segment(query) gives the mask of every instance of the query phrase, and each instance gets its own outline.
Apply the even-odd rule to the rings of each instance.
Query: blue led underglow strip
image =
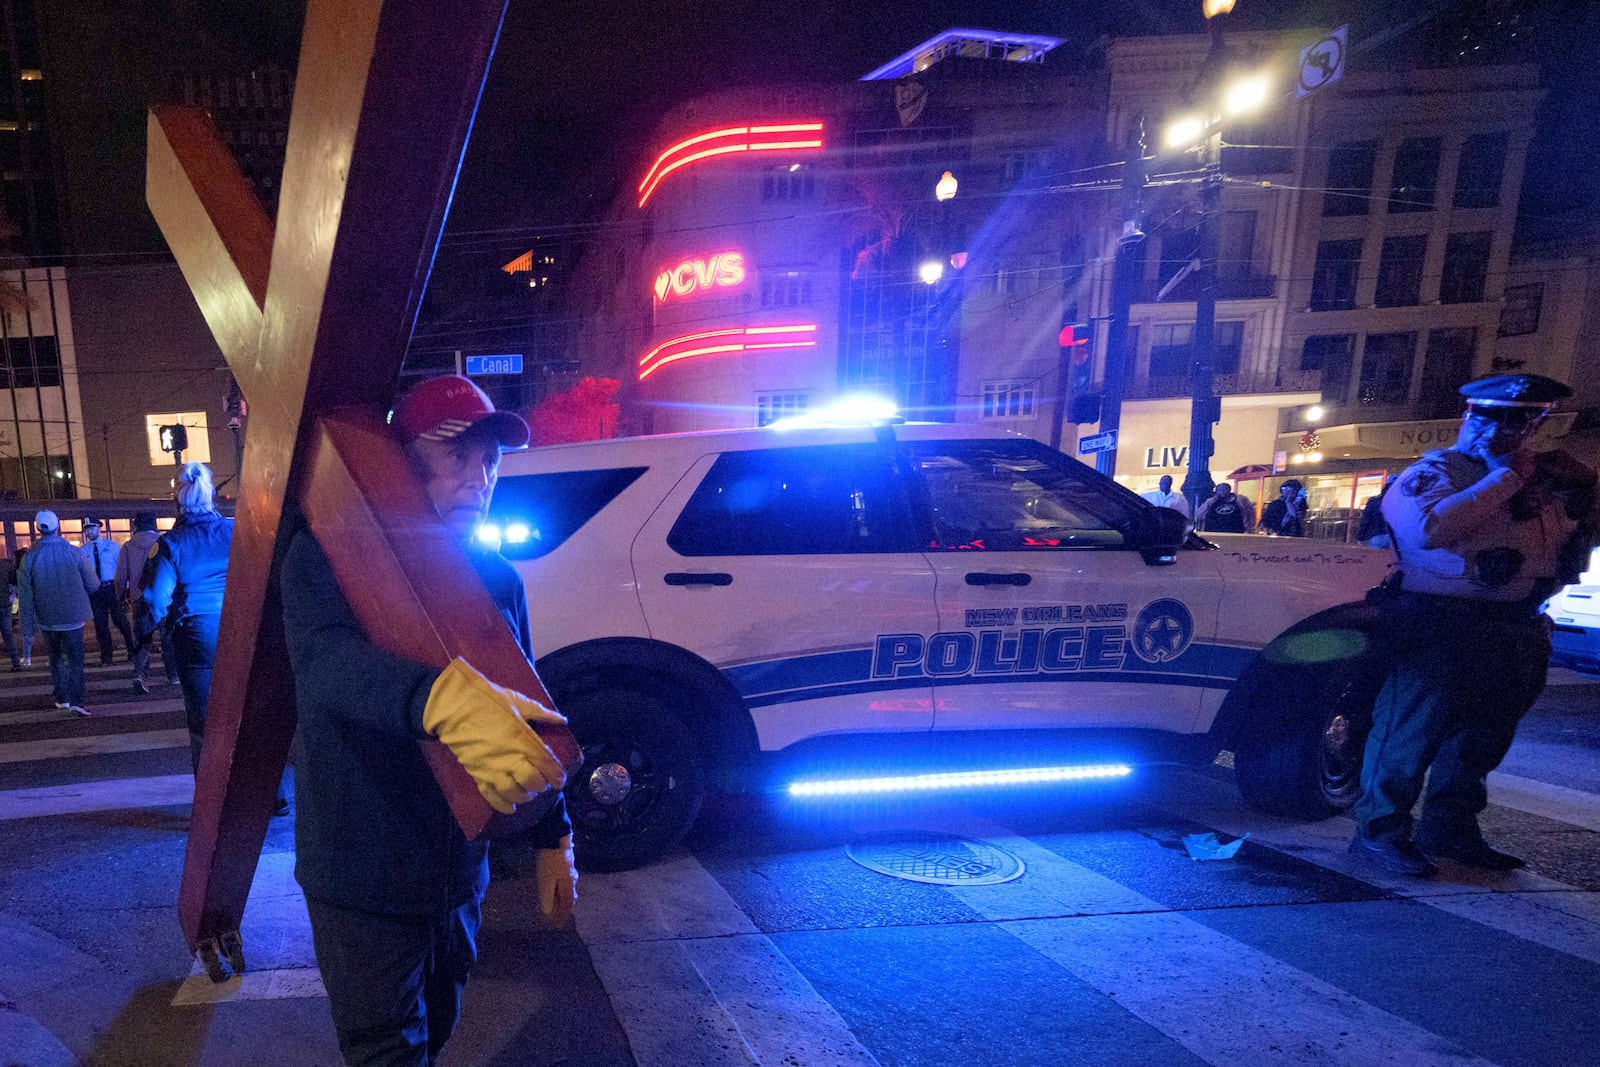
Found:
[[[1132,767],[1122,764],[1070,766],[937,773],[905,776],[793,782],[786,790],[791,797],[814,797],[932,791],[961,788],[1041,784],[1119,778],[1131,775]]]

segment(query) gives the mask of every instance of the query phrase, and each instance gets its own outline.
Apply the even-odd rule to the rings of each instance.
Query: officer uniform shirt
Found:
[[[1558,499],[1542,493],[1535,512],[1528,519],[1516,520],[1508,504],[1523,486],[1523,479],[1509,468],[1491,470],[1483,460],[1454,449],[1428,452],[1404,471],[1393,488],[1383,496],[1382,513],[1393,532],[1404,591],[1510,603],[1526,600],[1551,587],[1558,572],[1558,552],[1577,527]],[[1508,567],[1506,561],[1514,558],[1505,549],[1520,553],[1520,566]],[[1513,571],[1503,582],[1495,576],[1496,568]]]

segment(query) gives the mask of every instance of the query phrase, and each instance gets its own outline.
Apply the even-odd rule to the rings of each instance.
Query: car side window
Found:
[[[645,472],[645,466],[505,476],[499,479],[490,511],[490,520],[499,530],[502,554],[509,559],[535,559],[554,551]]]
[[[907,509],[890,471],[893,457],[881,444],[803,447],[726,453],[720,456],[692,495],[666,539],[669,546],[683,556],[726,556],[871,553],[916,551],[915,540],[908,535]]]
[[[1138,502],[1122,493],[1114,483],[1095,484],[1100,477],[1034,441],[986,441],[912,442],[907,445],[925,490],[933,521],[931,550],[1042,550],[1068,548],[1119,548],[1127,545]]]

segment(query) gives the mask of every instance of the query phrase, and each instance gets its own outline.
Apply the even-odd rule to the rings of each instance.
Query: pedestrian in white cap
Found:
[[[35,627],[44,634],[50,663],[55,708],[84,716],[91,714],[84,706],[84,627],[92,616],[90,596],[99,583],[91,563],[60,536],[60,520],[52,510],[40,510],[34,522],[39,538],[30,550],[17,578],[24,634],[32,633]]]

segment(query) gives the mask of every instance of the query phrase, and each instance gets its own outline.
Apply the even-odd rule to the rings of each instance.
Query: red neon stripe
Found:
[[[751,127],[741,126],[712,131],[688,138],[673,145],[662,152],[640,183],[639,188],[641,192],[662,165],[676,153],[692,145],[716,138],[751,132]]]
[[[741,143],[708,149],[693,153],[676,160],[661,171],[655,178],[649,189],[642,194],[639,203],[640,208],[644,205],[665,177],[677,169],[689,163],[713,156],[737,152],[748,151],[751,147],[748,143]]]
[[[686,335],[682,335],[663,342],[646,353],[639,361],[641,366],[662,350],[677,344],[719,336],[728,336],[743,333],[743,328],[735,327],[730,327]]]
[[[818,327],[814,324],[796,324],[792,325],[764,326],[746,328],[745,332],[749,334],[767,334],[797,332],[815,332]]]
[[[749,132],[753,134],[761,133],[782,132],[821,131],[824,123],[817,122],[790,124],[753,126],[749,127]]]
[[[742,342],[728,345],[712,346],[687,350],[666,356],[640,372],[639,379],[643,380],[664,366],[682,359],[691,358],[720,353],[743,351],[746,347]]]
[[[751,151],[782,149],[798,149],[819,148],[823,145],[821,140],[812,140],[809,141],[771,142],[761,143],[752,143],[748,146]]]
[[[639,206],[643,207],[665,176],[685,164],[711,156],[746,150],[801,149],[821,148],[823,143],[820,138],[813,140],[769,142],[764,143],[742,142],[737,145],[726,145],[676,158],[685,149],[697,144],[742,134],[752,136],[780,133],[822,131],[825,125],[820,121],[812,122],[733,127],[710,131],[673,144],[659,155],[639,184]]]
[[[795,341],[760,343],[761,344],[750,343],[743,346],[747,350],[815,347],[818,343],[812,339],[806,341]]]

